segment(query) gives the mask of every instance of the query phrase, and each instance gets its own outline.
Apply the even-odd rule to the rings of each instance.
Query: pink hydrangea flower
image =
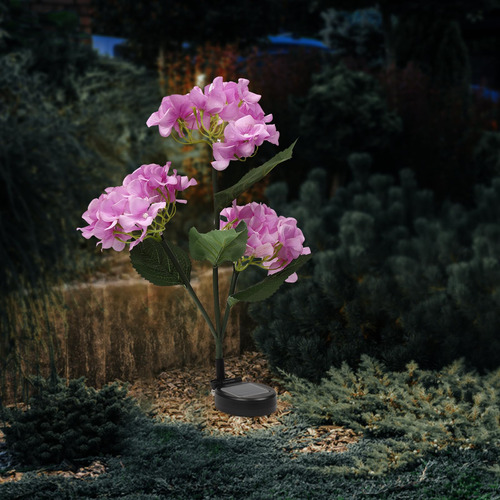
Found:
[[[129,193],[142,197],[146,197],[153,201],[159,201],[165,197],[170,202],[186,203],[186,200],[176,199],[176,193],[184,190],[193,185],[197,184],[196,179],[190,179],[186,176],[180,176],[174,168],[173,175],[168,175],[171,162],[168,162],[164,167],[156,164],[150,164],[141,166],[132,173],[125,177],[122,185],[127,188]]]
[[[297,226],[297,219],[278,216],[274,210],[264,204],[253,202],[243,206],[237,206],[234,201],[232,206],[222,210],[221,214],[228,222],[221,220],[220,229],[227,227],[235,227],[241,220],[246,223],[248,230],[247,246],[241,266],[256,264],[268,270],[268,275],[274,274],[282,270],[291,262],[300,256],[310,254],[310,248],[302,246],[305,240],[302,232]],[[296,282],[298,274],[294,273],[287,278],[287,282]]]
[[[91,202],[87,211],[81,216],[89,225],[78,229],[87,240],[93,236],[97,238],[103,249],[112,248],[117,251],[123,250],[128,242],[130,250],[149,234],[161,234],[166,224],[173,214],[171,210],[175,203],[183,203],[187,201],[178,199],[176,194],[197,183],[195,179],[190,179],[186,176],[178,175],[176,169],[169,176],[170,161],[164,166],[153,164],[143,165],[130,174],[126,176],[121,186],[106,188],[105,192]]]
[[[189,128],[194,128],[196,119],[192,107],[192,103],[187,95],[181,95],[175,94],[171,96],[164,97],[159,109],[151,115],[147,121],[147,127],[159,125],[159,134],[166,138],[170,135],[173,127],[181,136],[182,134],[179,125],[179,120],[186,122]]]
[[[148,126],[158,126],[161,135],[167,137],[175,130],[189,144],[199,139],[190,135],[192,130],[199,130],[207,142],[212,146],[214,158],[212,165],[216,170],[225,170],[231,161],[251,156],[264,141],[277,145],[280,138],[275,126],[271,124],[272,114],[266,115],[258,102],[261,96],[248,90],[249,80],[240,78],[237,82],[224,82],[222,77],[216,77],[213,82],[202,89],[196,85],[187,95],[174,95],[163,98],[159,109],[150,116],[147,122]]]
[[[224,142],[218,142],[213,145],[214,160],[211,165],[217,170],[224,170],[232,160],[251,156],[254,152],[256,147],[260,146],[266,140],[277,145],[279,136],[274,125],[268,125],[263,122],[258,121],[250,115],[246,115],[233,122],[228,123],[224,131]]]

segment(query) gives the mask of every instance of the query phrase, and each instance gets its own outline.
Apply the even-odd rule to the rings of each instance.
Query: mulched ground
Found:
[[[267,417],[237,417],[225,414],[215,409],[213,397],[210,391],[210,380],[215,378],[215,367],[202,367],[174,369],[163,372],[154,380],[147,382],[143,381],[135,383],[130,389],[131,395],[140,401],[147,409],[149,406],[154,416],[160,420],[167,421],[172,420],[195,424],[209,434],[229,433],[235,435],[241,435],[253,430],[263,429],[279,424],[282,416],[290,412],[290,406],[284,400],[285,391],[274,378],[268,369],[266,360],[258,352],[247,352],[240,356],[225,358],[225,373],[227,378],[240,377],[245,381],[253,381],[266,384],[274,388],[278,395],[278,407],[275,413]]]
[[[278,396],[277,411],[270,416],[260,417],[241,417],[229,415],[216,410],[213,397],[210,392],[209,382],[215,376],[213,367],[186,369],[175,369],[163,372],[153,381],[135,383],[130,389],[130,394],[141,402],[160,421],[179,421],[194,424],[210,435],[224,434],[241,435],[268,428],[281,425],[283,417],[291,412],[291,406],[285,399],[288,394],[269,370],[267,362],[263,355],[257,352],[246,352],[239,356],[225,358],[225,372],[227,378],[240,377],[245,381],[251,381],[263,383],[274,388]],[[314,452],[325,451],[338,452],[345,451],[347,445],[360,439],[352,430],[341,427],[327,425],[309,428],[298,444],[296,452]],[[300,446],[300,442],[304,442],[304,447]]]
[[[209,381],[214,378],[214,367],[173,369],[161,373],[156,379],[149,381],[136,381],[129,389],[130,395],[137,399],[142,407],[160,421],[177,421],[196,425],[209,435],[242,435],[282,425],[282,418],[291,412],[291,405],[284,400],[288,394],[271,373],[264,357],[259,352],[247,352],[237,357],[225,358],[226,377],[241,377],[245,381],[253,381],[266,384],[274,388],[278,396],[277,411],[270,416],[262,417],[238,417],[225,414],[215,409],[213,398],[210,392]],[[360,437],[351,430],[338,426],[323,426],[307,428],[301,436],[297,437],[290,451],[292,459],[300,453],[333,452],[338,453],[346,450],[348,444],[358,441]],[[104,461],[95,461],[88,466],[77,469],[67,466],[55,471],[39,470],[39,475],[54,475],[84,479],[93,478],[106,472],[106,465]],[[2,434],[0,431],[0,468],[6,472],[0,473],[0,484],[7,481],[16,481],[22,478],[23,473],[16,470],[13,462],[6,449]]]

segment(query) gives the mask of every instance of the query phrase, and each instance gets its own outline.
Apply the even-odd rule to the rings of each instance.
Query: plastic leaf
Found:
[[[293,149],[297,141],[297,139],[293,144],[286,149],[280,152],[271,159],[259,167],[253,169],[248,172],[234,185],[224,190],[217,192],[215,196],[216,211],[219,212],[228,205],[241,194],[247,190],[267,175],[279,164],[291,158]]]
[[[220,230],[213,230],[207,233],[199,233],[193,226],[189,233],[189,244],[191,256],[197,260],[208,260],[214,267],[219,265],[224,262],[236,262],[245,253],[248,234],[246,223],[240,222],[236,229]]]
[[[135,269],[141,276],[155,285],[162,286],[168,286],[184,284],[172,261],[166,253],[160,241],[148,238],[133,248],[130,252],[130,256],[132,264]],[[191,267],[191,262],[187,253],[177,247],[170,245],[173,252],[180,264],[187,278],[190,279]]]
[[[228,298],[228,303],[231,307],[240,301],[253,302],[264,300],[274,294],[290,275],[295,272],[311,258],[311,254],[300,256],[289,264],[285,269],[277,273],[267,277],[262,281],[252,286],[233,295]]]

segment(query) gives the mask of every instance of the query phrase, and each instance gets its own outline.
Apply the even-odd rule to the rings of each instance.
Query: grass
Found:
[[[500,499],[500,475],[498,467],[498,450],[471,450],[449,449],[421,459],[415,467],[378,476],[355,472],[355,465],[362,457],[369,443],[364,440],[350,446],[346,453],[319,453],[294,455],[290,452],[294,439],[310,423],[293,413],[285,417],[283,426],[245,436],[218,437],[208,436],[191,424],[160,424],[145,416],[138,417],[127,439],[125,450],[121,456],[104,458],[108,472],[92,479],[80,479],[41,475],[35,470],[26,472],[21,480],[0,485],[0,497],[4,500],[27,498],[32,499],[73,499],[113,498],[147,500],[168,498],[181,500],[210,499],[301,499],[345,499],[368,498],[393,499]]]

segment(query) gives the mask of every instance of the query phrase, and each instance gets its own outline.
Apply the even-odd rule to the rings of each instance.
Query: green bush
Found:
[[[462,37],[460,24],[456,19],[438,15],[434,12],[409,12],[400,16],[394,35],[394,40],[396,60],[400,67],[404,67],[410,62],[417,64],[441,89],[460,88],[467,90],[470,83],[470,67],[468,50]]]
[[[403,372],[390,372],[383,364],[363,355],[358,371],[353,371],[346,363],[340,368],[331,368],[318,386],[295,376],[289,377],[286,385],[293,395],[290,399],[299,412],[315,425],[330,424],[341,425],[361,433],[367,444],[364,456],[365,460],[358,468],[378,474],[385,473],[392,469],[405,468],[448,448],[487,450],[500,445],[500,369],[483,377],[473,372],[466,372],[463,362],[456,362],[438,372],[421,370],[416,363],[409,363]]]
[[[153,138],[148,145],[146,128],[138,116],[146,120],[148,111],[155,108],[152,102],[156,88],[153,79],[146,78],[143,72],[123,63],[101,60],[73,83],[79,98],[68,101],[57,94],[46,93],[47,76],[29,71],[34,56],[27,50],[0,57],[0,104],[7,110],[0,120],[0,133],[3,139],[0,147],[1,169],[0,231],[2,235],[0,249],[4,269],[0,276],[0,289],[13,290],[19,285],[20,275],[34,282],[47,271],[75,269],[75,259],[71,253],[81,247],[81,239],[74,229],[82,223],[81,216],[90,199],[99,195],[103,185],[112,185],[143,161],[148,161],[158,143]],[[135,92],[138,88],[144,98],[136,99]]]
[[[488,178],[500,175],[500,133],[496,131],[485,131],[481,136],[474,151],[474,166],[476,171],[484,178]]]
[[[35,384],[36,393],[30,400],[27,410],[11,409],[7,415],[7,425],[3,427],[8,448],[24,465],[57,465],[64,461],[74,462],[92,457],[119,453],[122,447],[123,440],[126,436],[127,428],[137,411],[133,401],[127,397],[126,389],[115,384],[107,385],[99,391],[85,386],[83,379],[72,380],[66,385],[64,380],[59,380],[55,383],[38,378]]]
[[[399,134],[402,126],[400,118],[394,112],[389,110],[378,81],[372,76],[364,72],[350,70],[343,63],[332,67],[328,67],[313,76],[311,86],[305,98],[296,100],[295,105],[300,119],[299,124],[300,148],[307,164],[328,167],[332,174],[339,176],[342,184],[348,171],[346,160],[351,153],[362,152],[373,154],[383,152]]]
[[[378,9],[373,7],[357,10],[353,13],[332,8],[327,9],[321,13],[325,26],[320,32],[324,43],[338,56],[361,61],[370,67],[380,67],[384,63],[386,58],[381,15]]]
[[[332,365],[340,367],[344,361],[356,367],[363,353],[384,361],[390,369],[403,369],[412,359],[425,369],[442,367],[461,357],[470,365],[483,369],[497,368],[500,357],[500,267],[497,257],[500,253],[500,231],[497,223],[500,213],[500,178],[493,179],[491,185],[476,187],[476,206],[468,210],[457,204],[447,203],[440,208],[435,204],[431,191],[419,190],[410,170],[401,171],[399,184],[388,175],[368,175],[370,160],[367,155],[352,155],[350,159],[354,180],[328,200],[325,191],[325,172],[314,170],[301,188],[300,199],[286,206],[286,188],[282,185],[272,186],[267,192],[274,208],[297,218],[314,255],[298,283],[249,310],[259,325],[254,333],[256,343],[268,357],[271,366],[317,382]]]
[[[0,232],[1,236],[0,253],[3,264],[0,282],[1,291],[16,289],[23,277],[35,282],[42,270],[51,269],[61,258],[66,257],[64,250],[73,239],[69,224],[75,221],[75,207],[83,205],[84,196],[93,189],[92,184],[96,177],[96,171],[89,172],[86,165],[99,164],[99,158],[79,140],[78,126],[60,116],[58,108],[45,97],[43,88],[46,80],[41,74],[28,74],[28,68],[33,60],[30,52],[24,51],[0,57],[0,101],[6,112],[0,120],[0,133],[3,139],[0,146],[1,170]]]
[[[91,199],[100,195],[104,187],[119,184],[125,175],[141,165],[167,159],[160,137],[145,126],[146,118],[158,106],[159,94],[156,77],[128,63],[99,57],[79,40],[57,15],[38,16],[29,12],[25,2],[11,2],[0,7],[0,167],[0,320],[0,394],[4,391],[5,378],[18,370],[30,375],[38,372],[36,354],[42,345],[51,352],[51,332],[37,327],[37,320],[53,306],[46,298],[54,295],[51,286],[64,280],[74,280],[95,265],[92,242],[85,241],[76,229],[85,223],[81,217]],[[41,311],[31,312],[34,303],[43,304]],[[24,364],[30,371],[19,368]]]

